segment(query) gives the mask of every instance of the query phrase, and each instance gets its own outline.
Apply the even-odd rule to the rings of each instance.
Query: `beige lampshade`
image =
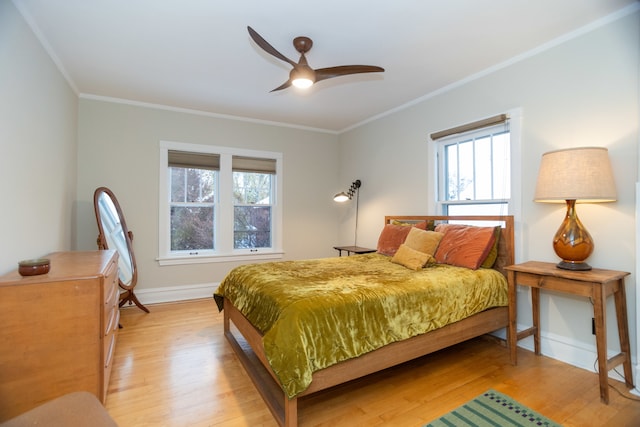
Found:
[[[534,198],[535,202],[562,203],[568,200],[575,200],[579,203],[611,202],[616,200],[616,190],[607,148],[602,147],[582,147],[548,152],[543,154],[540,167]]]

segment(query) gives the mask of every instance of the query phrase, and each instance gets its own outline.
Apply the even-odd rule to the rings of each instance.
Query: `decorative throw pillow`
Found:
[[[404,222],[397,220],[391,220],[391,224],[393,225],[406,226],[415,227],[424,230],[429,229],[427,228],[428,226],[427,221],[422,221],[414,223],[408,222]]]
[[[444,234],[440,232],[422,230],[417,228],[411,228],[404,242],[404,244],[413,249],[430,255],[434,255],[438,246],[438,245]]]
[[[432,255],[418,251],[411,248],[405,244],[401,244],[398,249],[393,256],[391,260],[394,263],[402,265],[410,269],[415,270],[419,270],[427,264],[432,258]]]
[[[494,227],[481,227],[452,224],[440,224],[436,227],[436,231],[445,233],[439,244],[434,257],[438,263],[446,264],[474,269],[478,269],[482,263],[487,257],[495,241],[495,232]]]
[[[399,225],[387,224],[383,229],[379,237],[377,247],[377,252],[384,255],[393,256],[401,245],[405,240],[412,227]]]
[[[500,241],[501,226],[496,226],[494,229],[495,241],[485,260],[482,262],[481,267],[484,268],[492,268],[496,261],[498,253],[499,239]]]

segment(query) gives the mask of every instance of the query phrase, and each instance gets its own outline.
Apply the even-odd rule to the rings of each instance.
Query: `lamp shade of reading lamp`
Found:
[[[338,193],[334,197],[334,201],[339,202],[344,202],[352,199],[354,195],[358,192],[359,194],[359,189],[361,186],[361,181],[359,180],[355,180],[351,185],[347,193],[343,192]]]
[[[534,202],[553,203],[566,203],[567,210],[565,218],[553,239],[553,249],[562,260],[557,264],[558,268],[570,270],[591,270],[591,266],[584,261],[591,255],[595,246],[592,238],[577,216],[576,203],[588,203],[611,202],[616,201],[616,191],[610,162],[607,149],[602,147],[584,147],[554,151],[543,154],[540,167],[534,198]]]
[[[334,197],[334,201],[342,203],[352,199],[355,194],[356,196],[356,214],[355,223],[354,244],[357,248],[357,236],[359,200],[359,189],[361,186],[361,180],[355,180],[351,185],[347,193],[343,192],[338,193]]]
[[[334,201],[342,203],[343,202],[347,202],[345,201],[350,200],[350,197],[344,192],[340,192],[334,196]]]

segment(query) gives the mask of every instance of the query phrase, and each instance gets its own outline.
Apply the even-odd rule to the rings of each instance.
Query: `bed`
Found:
[[[507,287],[503,268],[514,263],[513,216],[386,216],[376,253],[314,260],[288,261],[240,266],[230,272],[214,295],[217,304],[224,314],[224,334],[280,426],[298,426],[297,399],[508,326]],[[471,238],[477,243],[491,234],[495,239],[482,244],[483,260],[492,257],[490,268],[481,268],[479,262],[467,268],[448,262],[441,251],[429,259],[424,268],[414,268],[414,259],[399,257],[401,253],[417,254],[407,246],[417,236],[439,237],[438,250],[448,247],[455,253],[464,245],[455,244],[453,229],[482,230],[483,236]],[[393,247],[393,252],[385,252],[389,244]],[[419,232],[416,228],[431,230]]]

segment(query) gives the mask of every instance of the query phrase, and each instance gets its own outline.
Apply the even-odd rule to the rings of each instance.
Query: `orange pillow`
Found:
[[[482,263],[487,257],[495,242],[495,227],[480,227],[464,225],[450,224],[440,224],[436,227],[436,231],[445,233],[440,241],[434,257],[438,263],[446,264],[469,268],[474,270],[479,268]]]
[[[383,229],[379,237],[377,247],[377,252],[384,255],[393,256],[401,245],[405,240],[412,227],[399,225],[387,224]]]

